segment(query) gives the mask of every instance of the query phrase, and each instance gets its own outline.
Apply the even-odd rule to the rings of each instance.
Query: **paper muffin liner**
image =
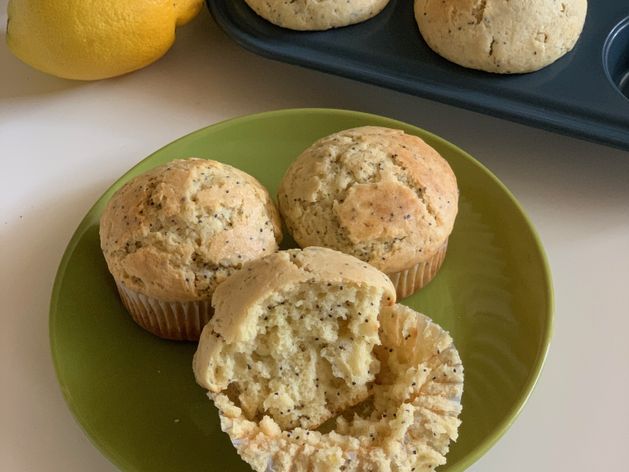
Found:
[[[440,269],[445,259],[448,243],[448,239],[438,250],[427,260],[420,263],[408,269],[401,271],[387,274],[392,281],[396,290],[397,298],[400,299],[407,297],[418,291],[429,283],[436,275]]]
[[[397,305],[384,314],[381,329],[382,344],[376,354],[382,365],[379,379],[373,387],[372,411],[364,416],[338,420],[335,430],[326,433],[300,428],[285,431],[267,415],[259,421],[249,420],[225,392],[208,394],[218,408],[222,430],[228,434],[239,455],[257,472],[286,472],[298,470],[358,472],[368,470],[431,470],[445,463],[450,444],[457,439],[463,389],[463,367],[458,353],[449,334],[427,317],[401,305]]]
[[[134,321],[143,328],[156,336],[166,339],[175,340],[198,341],[203,328],[213,315],[213,309],[211,305],[211,300],[205,300],[181,302],[165,302],[130,289],[119,283],[115,282],[124,305]]]

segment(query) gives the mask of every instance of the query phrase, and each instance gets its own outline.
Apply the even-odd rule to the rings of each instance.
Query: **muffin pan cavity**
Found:
[[[629,56],[629,6],[626,0],[590,0],[582,35],[573,50],[549,66],[536,72],[510,75],[493,74],[460,67],[435,54],[422,39],[415,21],[412,1],[392,0],[380,14],[363,23],[321,32],[298,32],[277,27],[255,14],[243,0],[207,0],[207,4],[215,19],[230,37],[247,49],[267,57],[332,73],[541,128],[629,150]]]
[[[629,16],[619,23],[610,33],[605,43],[603,51],[603,62],[608,78],[617,89],[623,94],[625,98],[629,99]]]

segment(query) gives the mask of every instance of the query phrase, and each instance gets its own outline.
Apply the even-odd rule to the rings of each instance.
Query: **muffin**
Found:
[[[426,0],[415,0],[414,7],[416,21],[422,36],[431,49],[445,58],[462,66],[497,73],[524,73],[538,70],[554,62],[573,48],[582,31],[587,11],[587,0],[576,0],[561,2],[553,0],[513,0],[509,1],[483,0],[451,0],[446,3]]]
[[[280,427],[287,430],[297,427],[314,429],[340,412],[363,401],[369,394],[370,387],[380,366],[373,354],[375,345],[379,344],[379,315],[381,308],[395,303],[395,290],[386,275],[356,258],[329,249],[312,247],[304,250],[282,251],[247,264],[218,287],[212,301],[216,314],[204,329],[193,362],[193,369],[198,383],[215,395],[227,395],[236,399],[244,417],[253,422],[267,415]]]
[[[457,440],[464,378],[461,360],[449,334],[424,315],[400,304],[384,307],[380,314],[379,343],[371,353],[379,368],[368,399],[362,405],[344,412],[322,431],[300,426],[287,429],[277,415],[265,414],[249,415],[236,393],[225,390],[209,393],[219,411],[222,430],[227,433],[240,456],[256,471],[286,472],[295,470],[330,471],[415,471],[431,470],[445,463],[451,441]],[[251,378],[246,367],[232,370],[233,381],[255,382],[251,388],[263,387],[266,382],[274,382],[287,375],[276,369],[267,370],[268,380]],[[305,309],[301,323],[316,325],[318,312]],[[223,360],[228,366],[235,366],[242,360],[233,349]],[[258,332],[257,340],[273,344],[273,331]],[[345,353],[332,343],[339,357]],[[217,336],[215,343],[228,343]],[[336,397],[333,392],[328,401]]]
[[[197,340],[203,327],[212,316],[211,297],[217,286],[246,262],[277,251],[281,235],[279,216],[267,192],[256,179],[228,165],[209,160],[191,158],[173,161],[134,178],[117,191],[108,203],[100,221],[100,240],[103,253],[124,304],[136,323],[159,337],[176,340]]]
[[[438,152],[418,137],[394,129],[369,126],[342,131],[320,139],[302,153],[289,168],[283,178],[278,193],[279,208],[288,229],[300,247],[319,246],[329,247],[354,256],[374,266],[388,275],[395,285],[398,298],[406,297],[426,285],[436,274],[444,261],[449,236],[452,231],[458,207],[458,190],[455,176],[451,168]]]
[[[297,30],[325,30],[362,22],[375,16],[388,4],[389,0],[319,0],[315,1],[307,0],[245,0],[248,5],[261,17],[281,27]]]

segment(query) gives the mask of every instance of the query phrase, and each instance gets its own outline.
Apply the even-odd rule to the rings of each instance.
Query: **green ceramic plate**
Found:
[[[550,276],[540,241],[515,198],[489,171],[462,150],[425,131],[394,120],[356,112],[320,109],[278,111],[235,119],[202,129],[178,140],[145,159],[116,182],[95,204],[80,224],[66,250],[56,277],[51,303],[50,328],[52,352],[60,384],[70,408],[95,445],[122,470],[147,472],[242,471],[250,470],[237,456],[226,435],[221,432],[215,408],[194,381],[190,363],[196,346],[159,340],[136,326],[127,315],[119,299],[99,247],[98,220],[107,200],[125,181],[153,167],[176,158],[194,156],[211,158],[229,163],[257,177],[273,195],[287,166],[302,150],[318,138],[338,130],[363,125],[376,125],[400,128],[424,138],[449,161],[457,176],[461,192],[460,209],[444,266],[434,281],[420,293],[403,302],[431,316],[451,333],[460,352],[466,371],[461,433],[441,471],[462,471],[481,456],[509,427],[525,403],[540,372],[550,340],[552,319],[552,292]]]

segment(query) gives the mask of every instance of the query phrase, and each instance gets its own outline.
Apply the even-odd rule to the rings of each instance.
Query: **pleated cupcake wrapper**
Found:
[[[230,438],[239,455],[257,472],[307,470],[343,470],[347,472],[357,472],[386,470],[431,471],[438,465],[446,463],[446,455],[452,441],[457,440],[464,375],[460,357],[449,335],[427,317],[406,308],[383,321],[381,328],[391,334],[383,339],[381,363],[385,366],[390,347],[408,354],[408,368],[416,370],[415,377],[408,378],[405,369],[401,369],[399,381],[414,391],[397,407],[395,419],[374,418],[372,428],[362,431],[363,443],[358,443],[359,437],[343,432],[323,432],[299,428],[284,430],[268,419],[260,421],[247,419],[243,412],[225,392],[208,394],[218,408],[221,428]],[[363,441],[369,431],[377,432],[381,421],[393,422],[392,427],[404,423],[411,426],[402,437],[397,436],[398,432],[392,432],[388,439],[375,448]],[[404,319],[409,317],[413,320],[410,325]],[[392,447],[389,454],[387,447],[395,444],[399,447]],[[388,464],[376,463],[383,458]],[[395,468],[395,463],[407,466]],[[404,327],[411,329],[403,332]]]
[[[416,292],[428,284],[435,276],[443,264],[447,250],[448,241],[446,241],[431,258],[403,271],[387,274],[392,281],[396,289],[397,298],[401,299],[409,296]]]
[[[117,282],[117,287],[124,305],[134,321],[144,329],[161,338],[176,340],[198,341],[203,328],[212,316],[213,311],[210,300],[205,300],[182,302],[165,302],[132,290]]]

